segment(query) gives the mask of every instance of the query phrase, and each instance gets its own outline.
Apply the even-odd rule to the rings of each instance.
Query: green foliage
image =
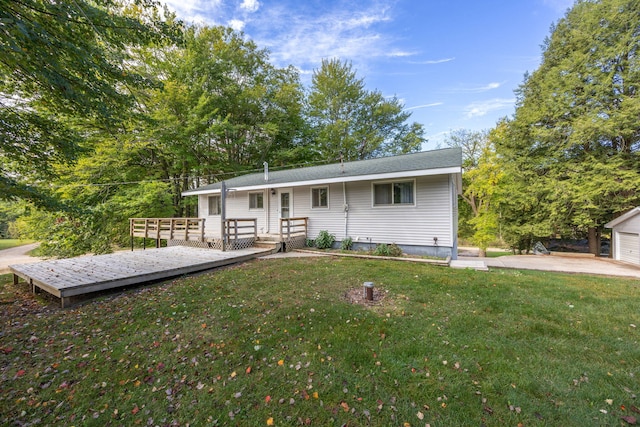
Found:
[[[84,0],[66,1],[27,0],[3,2],[0,11],[0,20],[3,24],[0,37],[0,140],[13,142],[0,145],[0,199],[30,199],[42,205],[53,205],[47,193],[36,185],[38,179],[50,179],[54,175],[53,164],[75,161],[81,152],[81,141],[84,135],[97,128],[107,129],[112,133],[119,133],[121,124],[139,111],[135,90],[155,86],[156,82],[146,74],[138,73],[130,65],[133,50],[141,46],[179,40],[179,25],[174,25],[172,17],[161,16],[158,3],[151,0],[138,0],[125,4],[108,0],[88,1]]]
[[[638,149],[640,142],[640,126],[637,118],[640,113],[638,86],[640,79],[640,31],[640,3],[630,0],[603,0],[599,1],[578,1],[558,23],[545,43],[543,61],[539,69],[527,76],[518,91],[518,106],[514,119],[505,123],[507,128],[497,147],[499,154],[514,172],[511,193],[522,199],[505,213],[510,222],[519,221],[531,232],[546,230],[556,233],[589,234],[590,250],[600,252],[596,241],[604,224],[618,214],[640,204],[640,160]],[[527,193],[518,195],[515,190]]]
[[[363,79],[358,79],[350,63],[335,59],[322,61],[321,68],[313,73],[311,92],[308,98],[308,109],[307,114],[314,133],[314,144],[318,153],[322,154],[322,159],[352,161],[385,155],[407,153],[419,150],[425,140],[423,126],[417,123],[408,124],[411,113],[403,111],[403,106],[397,98],[386,98],[378,91],[366,91]]]
[[[292,68],[278,68],[269,63],[269,54],[241,33],[222,27],[192,27],[185,33],[185,46],[179,49],[167,48],[159,62],[151,52],[149,61],[154,73],[165,76],[163,89],[151,92],[148,107],[154,122],[147,130],[150,140],[143,154],[155,176],[173,179],[172,191],[176,209],[182,216],[187,210],[180,194],[193,186],[217,180],[227,174],[235,174],[261,167],[264,161],[274,164],[300,161],[298,143],[304,140],[304,124],[301,114],[304,93],[297,72]],[[202,177],[198,181],[187,178],[193,176]]]
[[[319,249],[331,249],[335,241],[335,235],[331,234],[326,230],[321,230],[316,238],[314,242],[315,246]]]
[[[350,251],[353,247],[353,239],[350,237],[345,237],[341,242],[340,246],[341,250]]]
[[[16,220],[16,227],[21,237],[40,241],[39,254],[43,256],[70,257],[90,253],[98,254],[111,252],[114,246],[126,246],[129,242],[129,217],[172,217],[173,209],[167,184],[151,182],[132,186],[124,186],[118,190],[107,200],[94,206],[87,206],[75,212],[54,212],[32,209],[29,214],[22,216]]]
[[[394,243],[388,245],[383,243],[377,245],[373,252],[373,255],[380,256],[397,257],[401,257],[403,254],[401,248]]]

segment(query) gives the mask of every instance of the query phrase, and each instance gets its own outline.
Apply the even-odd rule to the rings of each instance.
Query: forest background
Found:
[[[103,253],[128,242],[128,217],[196,216],[195,200],[180,197],[181,191],[260,169],[265,161],[274,169],[362,159],[419,151],[424,141],[424,126],[413,121],[400,100],[369,89],[347,60],[328,58],[314,72],[310,86],[305,88],[295,67],[279,68],[270,63],[269,52],[230,28],[185,25],[155,0],[77,0],[73,2],[0,1],[0,237],[24,237],[41,241],[42,255],[69,256],[90,252]],[[445,145],[463,147],[463,194],[460,206],[460,235],[482,248],[497,242],[526,251],[535,240],[555,236],[588,239],[590,252],[599,254],[604,223],[639,204],[640,76],[640,3],[636,0],[578,0],[543,41],[543,63],[516,88],[517,112],[486,131],[453,130]]]

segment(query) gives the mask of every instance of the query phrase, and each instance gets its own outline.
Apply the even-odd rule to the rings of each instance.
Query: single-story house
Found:
[[[640,207],[636,207],[615,219],[605,224],[605,228],[612,228],[612,236],[611,247],[613,259],[637,265],[640,265]]]
[[[258,236],[281,234],[283,224],[288,224],[288,219],[304,219],[307,239],[315,239],[323,229],[336,236],[336,246],[345,238],[352,238],[354,248],[374,247],[378,243],[397,244],[407,253],[456,258],[457,248],[458,196],[461,192],[462,152],[458,147],[395,156],[276,171],[269,171],[266,163],[264,172],[249,174],[224,181],[225,197],[220,193],[223,185],[219,182],[183,192],[183,196],[198,196],[199,217],[205,218],[205,235],[221,235],[221,214],[228,218],[254,218]]]

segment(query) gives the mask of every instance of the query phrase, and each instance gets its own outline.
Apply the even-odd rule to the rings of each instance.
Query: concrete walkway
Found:
[[[43,258],[29,256],[28,253],[38,247],[39,243],[33,243],[31,244],[23,245],[1,250],[0,251],[0,274],[6,274],[10,273],[9,265],[13,265],[31,263],[41,261]]]
[[[615,276],[635,278],[640,278],[640,266],[635,266],[605,258],[550,255],[510,255],[493,258],[489,258],[467,257],[463,256],[459,257],[460,260],[477,261],[482,261],[490,268],[503,268],[546,271],[611,276]]]

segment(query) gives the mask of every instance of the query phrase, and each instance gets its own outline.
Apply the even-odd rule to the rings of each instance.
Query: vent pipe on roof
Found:
[[[266,162],[263,162],[264,170],[264,181],[267,182],[269,181],[269,177],[268,162],[264,161]]]

